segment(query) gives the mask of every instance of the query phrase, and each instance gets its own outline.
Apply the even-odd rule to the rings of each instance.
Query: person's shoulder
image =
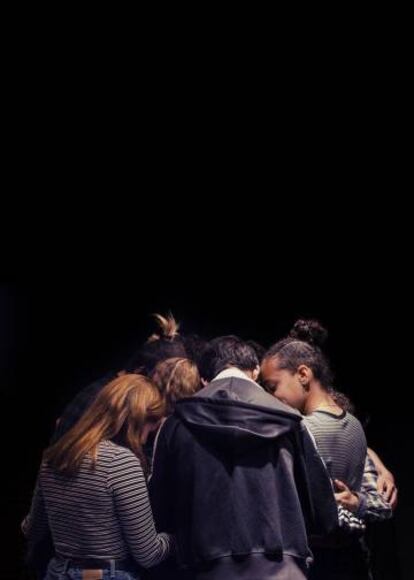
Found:
[[[355,428],[364,432],[364,429],[360,420],[354,415],[348,412],[346,412],[345,418],[348,422],[351,425]]]
[[[314,412],[307,415],[303,415],[302,418],[304,423],[307,424],[318,424],[322,421],[323,421],[325,417],[321,414]]]
[[[141,466],[141,463],[138,457],[128,448],[109,440],[105,440],[100,443],[99,451],[103,453],[106,457],[110,459],[113,464],[120,465],[131,464]]]

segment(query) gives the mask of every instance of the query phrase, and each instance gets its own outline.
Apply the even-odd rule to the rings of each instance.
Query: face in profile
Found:
[[[278,356],[270,358],[264,359],[261,366],[261,378],[268,391],[284,403],[303,412],[307,394],[299,378],[299,373],[280,368]]]

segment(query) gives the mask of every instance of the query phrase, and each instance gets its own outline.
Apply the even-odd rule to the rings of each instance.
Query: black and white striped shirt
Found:
[[[347,484],[350,489],[360,491],[367,452],[367,444],[365,434],[361,424],[354,416],[344,410],[339,416],[326,411],[316,410],[311,414],[303,417],[304,422],[315,439],[318,450],[332,479],[338,479]]]
[[[64,475],[42,463],[30,513],[24,526],[24,531],[34,543],[50,527],[56,552],[60,555],[71,558],[106,558],[123,559],[131,557],[143,567],[150,567],[162,561],[169,554],[171,538],[168,534],[157,534],[149,501],[147,487],[143,471],[139,460],[130,450],[108,441],[102,441],[98,447],[98,456],[94,470],[89,457],[84,459],[79,470],[72,476]]]

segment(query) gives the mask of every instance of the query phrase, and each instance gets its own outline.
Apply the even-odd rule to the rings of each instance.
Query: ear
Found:
[[[298,366],[297,373],[299,377],[299,380],[305,391],[309,391],[310,385],[310,383],[313,378],[313,373],[311,369],[306,365],[303,364]]]
[[[258,364],[252,372],[252,377],[254,381],[257,381],[258,378],[260,373],[260,367]]]

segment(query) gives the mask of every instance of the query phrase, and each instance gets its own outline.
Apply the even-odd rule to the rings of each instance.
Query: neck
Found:
[[[333,412],[343,411],[335,402],[331,395],[325,390],[323,388],[320,383],[316,383],[311,385],[308,396],[305,403],[304,414],[306,415],[310,414],[319,408],[324,408]]]

